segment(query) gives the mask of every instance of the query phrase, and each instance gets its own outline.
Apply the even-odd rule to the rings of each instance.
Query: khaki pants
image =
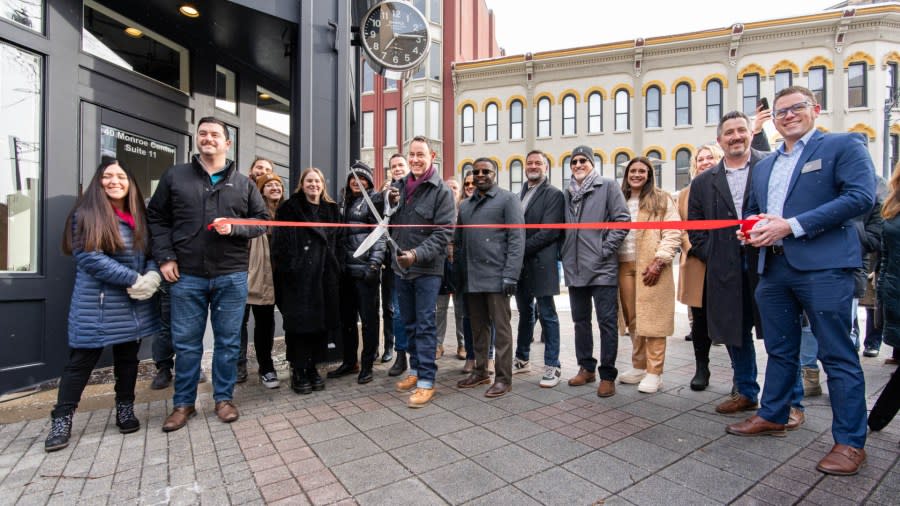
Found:
[[[635,262],[619,262],[619,293],[623,316],[629,331],[633,346],[632,363],[634,368],[645,370],[651,374],[662,375],[666,349],[666,337],[650,337],[640,336],[635,332],[636,324],[636,283],[643,281],[637,279],[636,266]]]

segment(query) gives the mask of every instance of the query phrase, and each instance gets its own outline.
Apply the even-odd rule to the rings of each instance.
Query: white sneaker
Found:
[[[641,382],[646,376],[646,370],[642,369],[635,369],[633,368],[620,375],[618,379],[620,383],[629,384],[637,384]]]
[[[559,367],[549,366],[545,366],[544,373],[540,381],[539,385],[543,388],[551,388],[556,386],[560,382],[561,374],[561,370]]]
[[[260,376],[260,380],[263,385],[267,388],[272,389],[279,388],[280,384],[277,374],[274,372],[270,372]]]
[[[513,364],[513,374],[528,373],[531,371],[530,361],[520,359],[516,358]]]
[[[661,375],[651,374],[646,374],[642,381],[641,380],[638,386],[638,391],[644,393],[656,393],[662,386]]]

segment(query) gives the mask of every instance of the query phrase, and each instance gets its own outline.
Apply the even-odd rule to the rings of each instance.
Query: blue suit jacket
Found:
[[[799,238],[789,235],[783,239],[784,254],[789,264],[795,269],[804,271],[837,268],[856,268],[862,265],[860,244],[852,219],[871,210],[875,200],[875,179],[874,166],[863,139],[858,134],[826,134],[817,130],[809,140],[792,172],[783,210],[783,218],[796,218],[805,231],[805,235]],[[744,213],[745,217],[768,212],[768,189],[770,176],[778,155],[775,153],[756,164],[752,175],[749,199]],[[765,256],[761,254],[760,269],[761,274]]]

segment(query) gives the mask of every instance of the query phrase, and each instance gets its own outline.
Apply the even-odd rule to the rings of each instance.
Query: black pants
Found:
[[[574,325],[575,336],[576,356],[579,366],[592,373],[596,368],[601,380],[614,380],[617,376],[616,362],[618,341],[617,323],[618,305],[618,286],[589,286],[587,287],[569,287],[569,293],[571,312]],[[600,366],[597,368],[597,360],[593,358],[593,339],[591,314],[592,310],[592,301],[596,311],[600,333]]]
[[[708,363],[711,345],[711,341],[708,332],[707,318],[705,308],[701,307],[690,307],[692,315],[691,333],[695,359],[699,362]]]
[[[252,309],[254,320],[254,343],[258,367],[258,371],[260,375],[275,371],[271,354],[273,346],[275,326],[274,319],[275,305],[248,305],[245,308],[241,330],[241,348],[238,363],[246,365],[249,336],[248,327],[249,316]]]
[[[324,360],[325,356],[325,348],[327,345],[327,332],[304,333],[285,332],[286,358],[294,369],[315,367],[315,364]]]
[[[395,340],[393,330],[394,313],[392,304],[394,287],[394,274],[389,264],[382,270],[381,277],[381,302],[384,348],[385,352],[393,348]]]
[[[69,360],[62,373],[59,385],[57,402],[52,412],[52,417],[59,417],[64,416],[75,411],[92,372],[102,353],[103,348],[69,348]],[[138,369],[138,353],[140,346],[140,340],[112,345],[114,367],[116,402],[133,402],[135,398],[135,387]]]
[[[379,337],[379,320],[378,316],[379,298],[378,282],[368,282],[348,276],[343,276],[341,289],[342,299],[341,315],[342,323],[343,363],[348,364],[357,364],[357,353],[359,346],[359,332],[357,328],[357,318],[362,322],[363,348],[361,355],[362,367],[371,367],[377,357]]]
[[[172,370],[174,367],[174,350],[171,333],[171,299],[169,292],[172,284],[162,279],[159,289],[158,301],[162,328],[153,338],[152,351],[152,356],[157,369],[166,368]]]

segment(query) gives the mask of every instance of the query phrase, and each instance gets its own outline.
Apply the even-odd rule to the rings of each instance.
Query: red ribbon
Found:
[[[534,224],[488,224],[446,225],[394,224],[389,224],[388,228],[422,228],[427,227],[489,229],[560,229],[564,230],[575,229],[587,230],[608,229],[664,230],[668,229],[687,230],[712,230],[740,226],[743,232],[747,233],[759,219],[753,218],[742,220],[702,220],[680,221],[622,222],[605,222]],[[255,226],[291,227],[354,228],[363,227],[376,228],[378,224],[355,224],[319,222],[270,221],[232,218],[228,218],[214,222],[220,224]],[[209,224],[207,228],[212,229],[215,224]]]

